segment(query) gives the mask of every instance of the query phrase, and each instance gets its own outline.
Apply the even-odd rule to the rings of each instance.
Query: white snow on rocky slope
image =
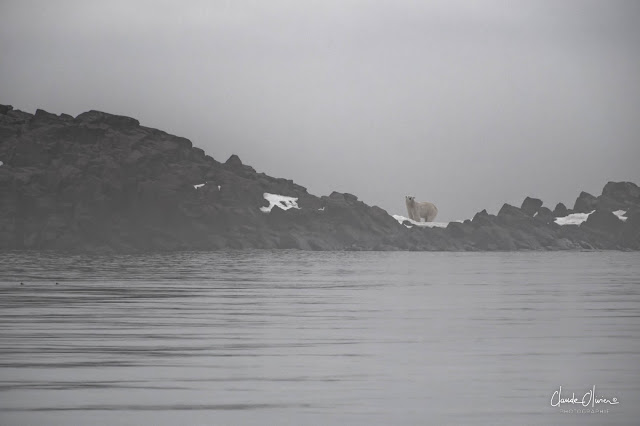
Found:
[[[594,212],[595,210],[588,213],[574,213],[564,217],[559,217],[554,220],[556,224],[561,225],[579,225],[587,220],[588,216]]]
[[[274,206],[277,206],[283,210],[287,210],[291,208],[299,209],[297,202],[298,198],[268,193],[264,193],[263,196],[269,203],[269,207],[260,207],[261,211],[266,213],[270,212]]]
[[[626,215],[625,217],[626,211],[621,210],[618,210],[613,212],[613,214],[617,216],[623,222],[627,220],[627,219]]]
[[[445,228],[448,226],[449,222],[417,222],[406,217],[399,215],[392,215],[401,225],[405,221],[409,221],[413,225],[423,227],[427,227],[434,228],[432,227]],[[461,221],[454,221],[457,222],[463,222]],[[406,226],[409,227],[411,226]]]

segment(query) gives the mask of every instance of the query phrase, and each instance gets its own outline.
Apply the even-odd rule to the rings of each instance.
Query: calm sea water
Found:
[[[0,425],[169,425],[488,424],[640,424],[640,253],[604,252],[518,253],[426,253],[244,251],[130,256],[67,256],[47,254],[0,254]],[[562,385],[562,398],[582,397],[595,385],[597,398],[618,398],[619,405],[600,403],[588,409],[574,403],[551,407],[552,396]]]

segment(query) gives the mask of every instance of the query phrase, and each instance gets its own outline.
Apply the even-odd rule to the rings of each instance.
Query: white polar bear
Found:
[[[429,202],[416,202],[414,196],[406,196],[406,205],[408,214],[410,219],[417,222],[421,222],[423,217],[425,220],[425,222],[432,222],[436,217],[438,213],[437,207],[433,204]]]

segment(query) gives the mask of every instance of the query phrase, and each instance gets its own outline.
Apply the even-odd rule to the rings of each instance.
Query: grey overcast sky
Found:
[[[317,195],[327,195],[334,190],[353,193],[369,204],[378,205],[393,214],[405,214],[404,196],[410,194],[439,206],[439,221],[467,218],[484,208],[495,214],[504,201],[518,205],[526,195],[540,197],[551,209],[559,200],[571,207],[581,189],[598,195],[607,180],[640,180],[640,2],[572,0],[535,1],[350,1],[346,0],[298,1],[9,1],[0,2],[0,102],[33,113],[37,108],[74,115],[92,109],[136,117],[145,125],[186,137],[221,162],[234,153],[251,166],[272,176],[290,178]]]

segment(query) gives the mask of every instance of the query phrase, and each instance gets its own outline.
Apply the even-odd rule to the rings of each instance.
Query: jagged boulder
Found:
[[[524,218],[529,216],[520,209],[516,207],[509,204],[505,203],[499,211],[497,216],[500,218]]]
[[[560,202],[556,206],[553,211],[553,216],[556,217],[564,217],[570,214],[570,212],[564,204]]]
[[[483,210],[475,214],[470,223],[475,227],[492,224],[494,223],[496,216],[488,213],[486,209]]]
[[[610,211],[598,208],[594,212],[590,214],[585,222],[581,226],[601,231],[615,235],[621,230],[624,224],[619,218]]]
[[[626,215],[627,219],[624,223],[620,232],[620,241],[622,246],[631,249],[640,250],[640,209],[633,209],[628,211]]]
[[[243,164],[239,157],[235,154],[232,154],[227,160],[225,163],[226,165],[231,166],[242,166]]]
[[[631,206],[640,206],[640,187],[631,182],[608,182],[603,189],[602,193],[602,197],[606,197],[619,203],[624,207]]]
[[[546,223],[553,221],[555,217],[554,213],[548,208],[543,206],[539,208],[535,217],[537,220],[542,221]]]
[[[579,213],[585,213],[590,212],[596,209],[598,203],[598,199],[594,196],[586,192],[582,191],[576,200],[574,206],[573,211]]]
[[[78,115],[75,120],[81,123],[96,125],[103,125],[122,130],[125,129],[138,127],[140,124],[138,120],[127,116],[116,115],[94,110],[92,110]]]
[[[34,116],[33,121],[34,122],[46,121],[50,121],[57,122],[60,118],[58,115],[51,113],[41,109],[37,109]]]
[[[538,211],[543,204],[542,200],[536,198],[526,197],[522,204],[520,208],[523,212],[529,216],[534,216]]]

